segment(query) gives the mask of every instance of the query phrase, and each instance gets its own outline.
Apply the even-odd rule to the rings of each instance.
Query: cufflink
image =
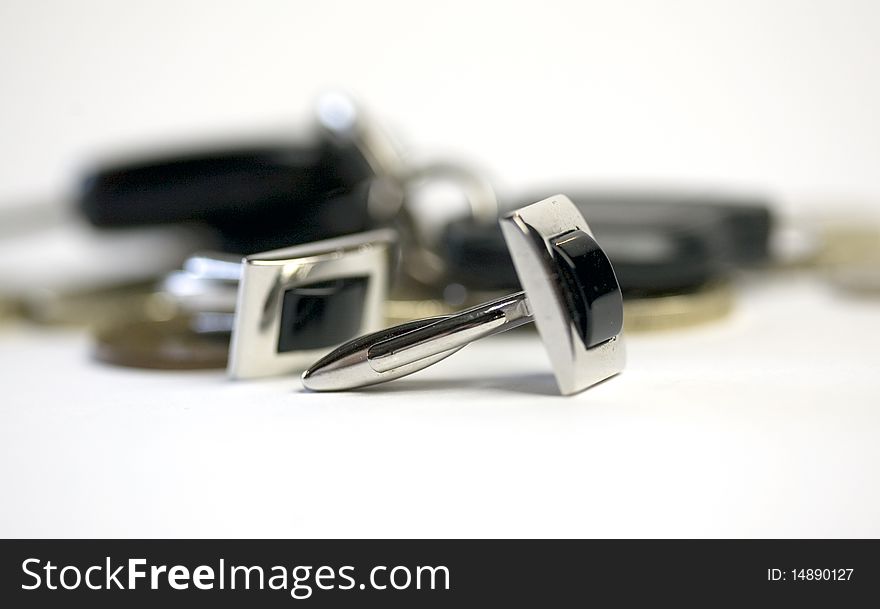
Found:
[[[392,248],[397,239],[394,230],[383,229],[247,256],[242,260],[227,371],[230,377],[241,379],[279,375],[301,370],[331,348],[354,336],[381,328],[384,319],[383,306],[388,290]]]
[[[622,295],[611,263],[595,239],[582,215],[567,197],[558,195],[517,210],[501,220],[503,234],[524,291],[491,301],[456,314],[417,320],[351,340],[317,361],[303,373],[303,386],[314,391],[345,390],[384,382],[405,376],[446,358],[473,341],[534,321],[551,362],[558,387],[563,395],[574,394],[619,373],[625,365]]]
[[[390,228],[250,255],[244,259],[222,254],[193,256],[186,261],[182,270],[167,275],[157,290],[143,296],[162,304],[163,317],[110,325],[97,333],[95,354],[98,359],[118,365],[158,369],[226,368],[232,378],[251,378],[297,372],[335,346],[359,334],[382,328],[392,257],[398,238]]]

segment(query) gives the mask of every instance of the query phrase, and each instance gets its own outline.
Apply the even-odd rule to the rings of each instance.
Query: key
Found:
[[[220,235],[220,250],[243,255],[367,230],[384,220],[370,199],[370,181],[390,162],[366,147],[367,143],[379,148],[371,139],[368,143],[363,136],[362,118],[352,104],[352,113],[344,120],[334,117],[321,100],[317,103],[318,129],[315,137],[287,142],[269,142],[225,148],[197,150],[174,155],[149,157],[97,168],[82,179],[77,207],[93,226],[111,228],[164,224],[195,223],[208,226]]]
[[[769,258],[769,238],[773,220],[767,204],[758,200],[670,193],[640,194],[573,191],[572,199],[582,213],[590,216],[595,235],[612,260],[625,297],[651,295],[692,290],[726,278],[737,268],[764,264]],[[449,265],[449,280],[477,290],[515,289],[517,282],[499,230],[493,225],[464,220],[449,224],[444,235],[444,249]]]

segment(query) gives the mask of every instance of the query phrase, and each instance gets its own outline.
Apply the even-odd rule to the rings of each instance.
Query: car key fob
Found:
[[[208,151],[173,157],[148,159],[113,167],[101,168],[84,178],[78,202],[79,209],[93,225],[106,228],[114,227],[191,222],[206,224],[235,240],[244,240],[268,227],[277,234],[315,220],[317,211],[335,194],[345,193],[373,175],[359,148],[354,145],[336,142],[324,137],[311,144],[287,145],[267,145],[259,147]],[[313,226],[320,235],[345,232],[349,227],[335,229],[331,226]],[[365,228],[355,221],[354,231]],[[326,214],[321,214],[323,223],[330,221]],[[260,249],[258,243],[244,249]]]
[[[709,195],[662,193],[595,192],[574,190],[571,198],[582,214],[590,218],[590,225],[614,265],[622,291],[627,297],[691,290],[724,278],[737,268],[763,263],[769,259],[769,244],[772,219],[768,205],[759,200]],[[472,290],[492,290],[515,289],[518,283],[501,234],[495,226],[466,220],[450,223],[444,232],[443,245],[448,264],[450,281],[459,283]]]

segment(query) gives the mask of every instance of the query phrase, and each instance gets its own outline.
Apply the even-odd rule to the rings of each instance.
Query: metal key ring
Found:
[[[417,220],[417,215],[412,208],[415,192],[427,184],[440,181],[452,183],[461,189],[467,203],[470,217],[479,222],[496,222],[498,215],[498,206],[496,194],[488,180],[466,167],[448,162],[434,162],[409,169],[407,173],[400,177],[401,205],[394,221],[402,238],[401,244],[403,249],[402,268],[405,274],[419,284],[439,288],[447,273],[447,263],[436,239],[426,234]]]
[[[499,215],[499,206],[495,190],[486,178],[461,164],[439,161],[414,166],[404,158],[386,131],[347,95],[334,92],[322,95],[316,104],[318,124],[333,137],[349,142],[359,149],[376,175],[370,190],[369,210],[374,220],[380,224],[390,222],[396,226],[402,238],[403,257],[403,269],[406,275],[420,284],[437,287],[446,273],[446,264],[437,244],[420,230],[411,206],[414,191],[426,183],[436,181],[448,181],[460,187],[465,196],[470,216],[478,222],[495,222]]]

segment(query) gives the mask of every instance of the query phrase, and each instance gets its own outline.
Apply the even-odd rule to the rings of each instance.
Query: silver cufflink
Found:
[[[335,346],[355,336],[382,327],[391,271],[391,257],[398,238],[392,229],[382,229],[250,255],[242,259],[225,256],[194,256],[187,261],[183,271],[170,274],[163,283],[163,290],[172,295],[179,309],[190,315],[198,331],[231,331],[227,371],[230,377],[240,379],[280,375],[299,371]]]
[[[565,395],[574,394],[621,372],[625,363],[622,295],[610,261],[596,242],[584,218],[566,196],[558,195],[520,209],[501,219],[503,233],[524,291],[477,306],[454,315],[434,317],[410,322],[353,339],[319,360],[303,373],[303,386],[314,391],[345,390],[394,380],[422,369],[451,355],[473,341],[534,321],[550,359],[560,392]]]
[[[300,370],[329,349],[357,335],[381,327],[384,320],[384,304],[388,291],[392,249],[397,239],[394,230],[384,229],[247,256],[243,261],[231,341],[228,373],[233,379],[278,375]]]

